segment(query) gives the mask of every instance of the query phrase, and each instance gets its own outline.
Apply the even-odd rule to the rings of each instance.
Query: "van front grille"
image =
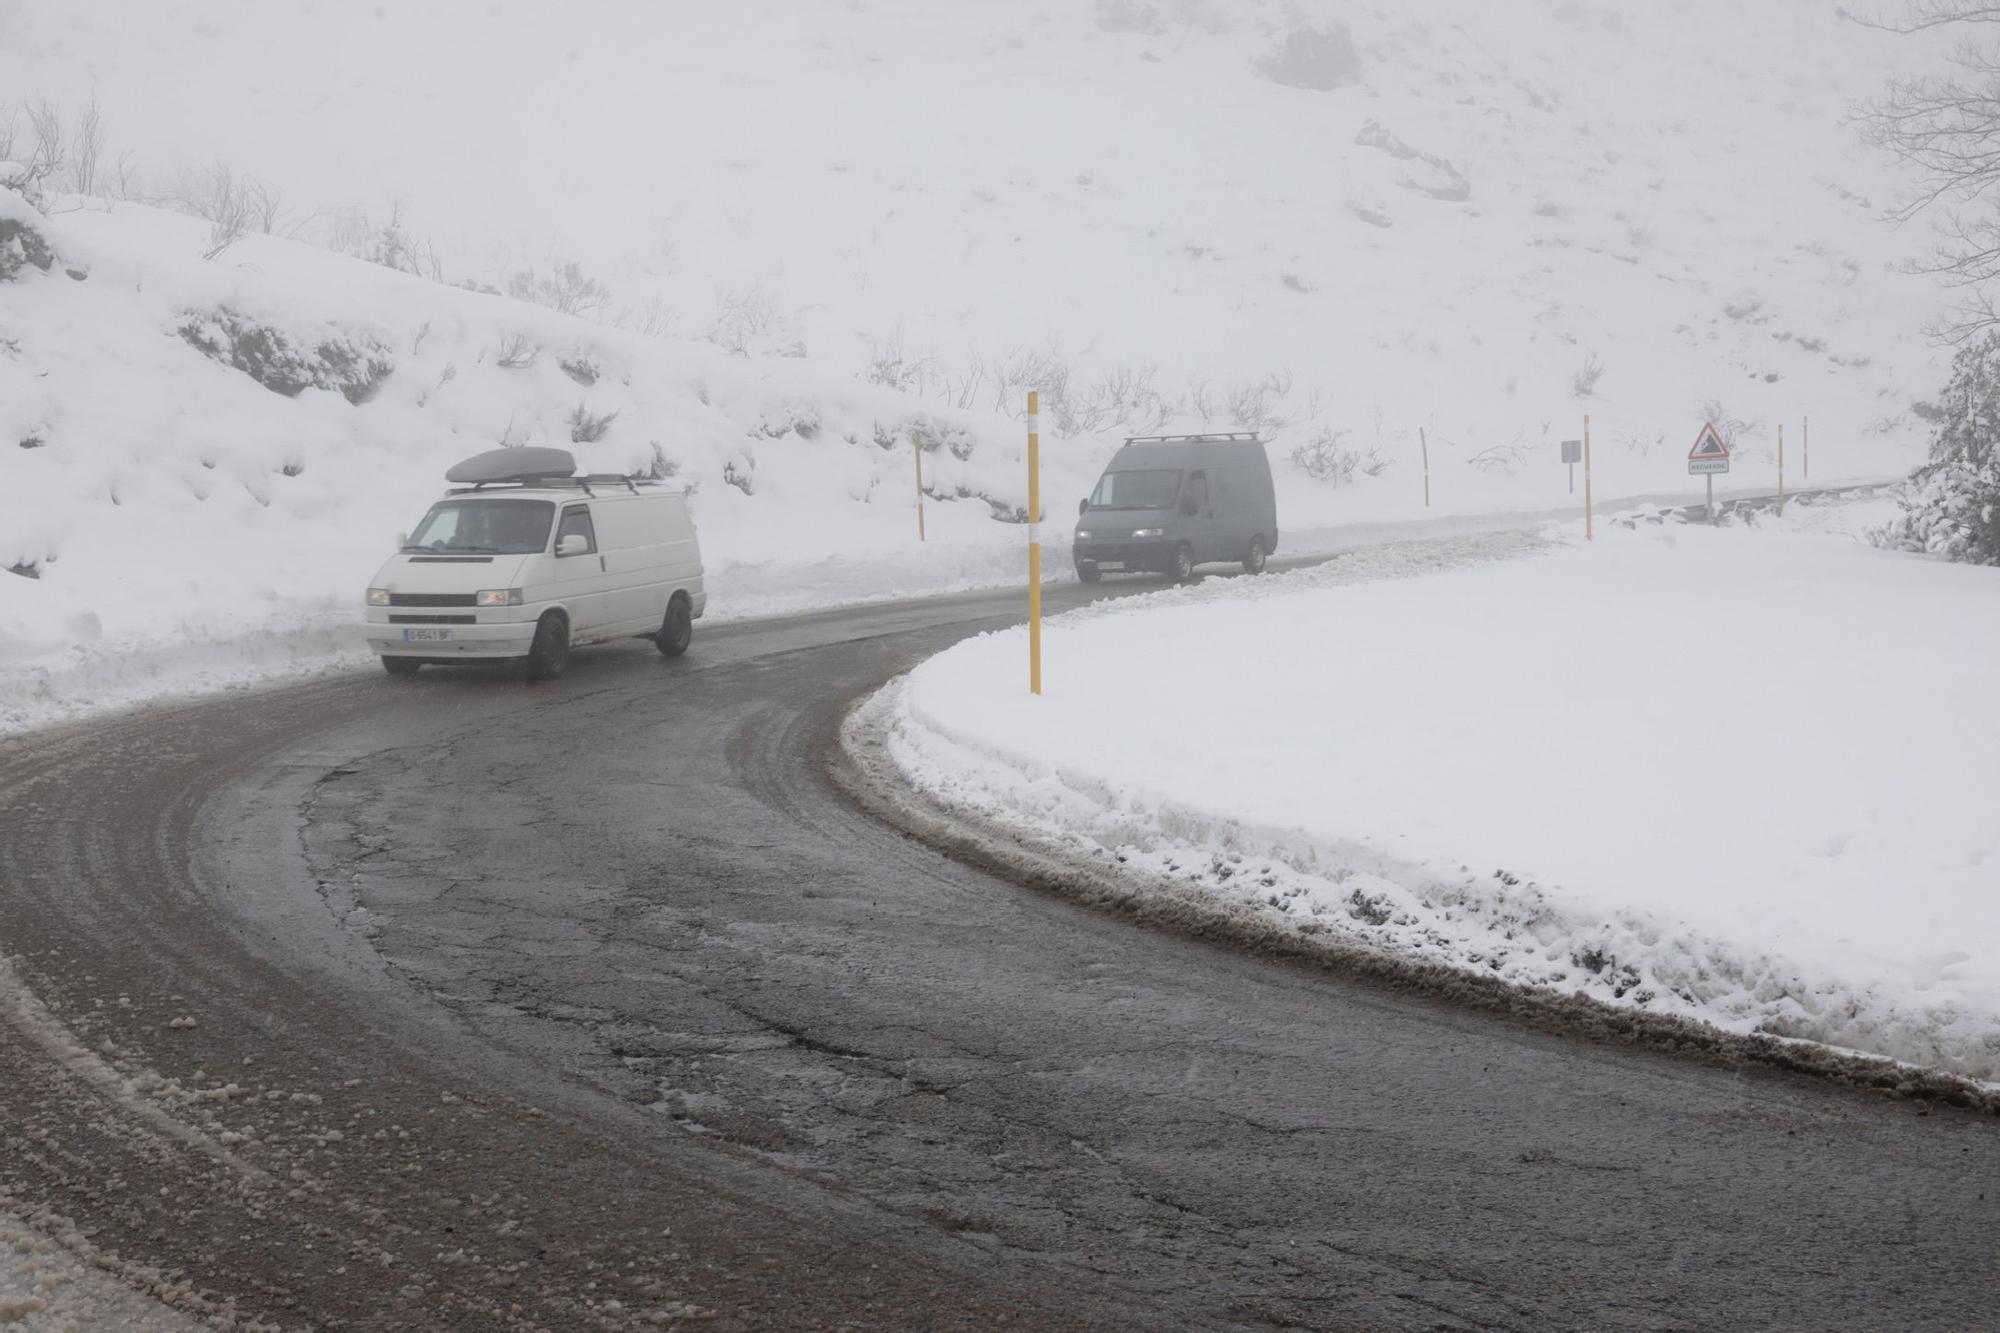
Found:
[[[407,593],[391,593],[390,606],[423,607],[471,607],[476,605],[476,594],[445,593],[437,594]]]
[[[392,624],[415,625],[469,625],[478,623],[475,615],[393,615],[388,616],[388,622]]]

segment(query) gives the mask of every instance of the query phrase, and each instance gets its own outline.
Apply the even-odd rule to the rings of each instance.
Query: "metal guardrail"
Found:
[[[1685,523],[1719,523],[1726,518],[1772,511],[1780,505],[1780,499],[1775,491],[1767,494],[1737,497],[1717,502],[1712,513],[1705,502],[1676,506],[1646,506],[1609,515],[1604,521],[1632,529],[1642,522],[1661,523],[1670,515]],[[1873,482],[1785,491],[1782,504],[1808,504],[1829,498],[1866,497],[1898,489],[1900,482]]]

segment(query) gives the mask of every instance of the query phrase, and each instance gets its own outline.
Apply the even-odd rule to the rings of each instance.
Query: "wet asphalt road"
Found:
[[[699,630],[689,657],[666,662],[644,644],[579,654],[562,682],[530,689],[500,671],[427,671],[413,682],[361,676],[128,717],[0,746],[0,944],[31,991],[0,1025],[0,1187],[17,1207],[52,1206],[109,1252],[186,1278],[181,1303],[324,1327],[884,1326],[1460,1328],[1981,1327],[2000,1321],[2000,1123],[1777,1075],[1578,1041],[1322,972],[1252,959],[1092,913],[957,864],[855,811],[826,774],[839,720],[854,698],[960,636],[1017,619],[1015,600],[987,595]]]

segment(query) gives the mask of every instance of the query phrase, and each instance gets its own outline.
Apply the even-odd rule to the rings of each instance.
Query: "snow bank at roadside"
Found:
[[[1853,536],[1877,507],[1845,505],[1735,529],[1604,526],[1590,548],[1565,529],[1537,554],[1510,536],[1381,548],[1281,579],[1213,585],[1061,617],[1047,627],[1047,695],[1024,694],[1021,631],[987,635],[935,657],[898,685],[890,753],[917,785],[949,805],[1249,904],[1308,933],[1329,932],[1471,970],[1746,1031],[1813,1040],[2000,1081],[2000,821],[1982,772],[2000,740],[2000,707],[1987,680],[2000,650],[1996,573],[1883,554]]]
[[[17,1326],[32,1333],[74,1333],[113,1328],[139,1333],[178,1333],[203,1327],[200,1322],[132,1289],[107,1272],[90,1266],[41,1230],[12,1214],[0,1209],[0,1326]]]

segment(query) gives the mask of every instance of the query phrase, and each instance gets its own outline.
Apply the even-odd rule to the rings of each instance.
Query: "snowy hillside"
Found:
[[[0,2],[0,95],[49,105],[74,135],[95,98],[105,132],[94,162],[71,153],[47,225],[84,281],[28,270],[0,288],[0,571],[0,657],[33,663],[46,716],[79,664],[151,676],[177,654],[313,661],[394,533],[414,520],[446,463],[496,442],[559,443],[610,424],[579,452],[591,467],[666,466],[692,484],[721,614],[1004,579],[1019,565],[1020,443],[1024,391],[1044,390],[1050,513],[1060,520],[1125,431],[1257,427],[1274,441],[1284,531],[1310,539],[1345,521],[1423,516],[1422,444],[1430,454],[1432,515],[1567,504],[1556,447],[1591,415],[1600,496],[1695,491],[1682,457],[1704,415],[1737,439],[1736,485],[1769,484],[1778,424],[1812,422],[1812,480],[1896,475],[1920,458],[1925,434],[1907,408],[1936,389],[1938,358],[1916,333],[1938,296],[1895,268],[1926,239],[1879,221],[1899,182],[1841,123],[1848,103],[1926,49],[1844,22],[1821,0],[1645,6],[1428,0],[1397,6],[1185,0],[950,5],[884,0],[686,7],[591,0],[559,10],[487,0],[359,9],[293,0],[201,0],[140,8],[101,0]],[[228,364],[268,329],[370,376],[277,394]],[[906,431],[929,423],[932,541],[914,543]],[[231,184],[261,201],[249,237],[221,245],[206,214]],[[35,139],[23,111],[11,154],[24,158]]]
[[[14,444],[0,459],[0,567],[16,575],[0,583],[0,660],[37,683],[0,701],[0,722],[60,711],[65,690],[144,688],[174,663],[239,657],[265,666],[339,650],[338,626],[359,617],[359,589],[441,489],[446,466],[498,443],[562,444],[592,471],[647,471],[692,488],[720,615],[1007,577],[1020,563],[1020,508],[1025,499],[1024,439],[1015,423],[991,413],[944,412],[801,361],[733,359],[712,346],[645,338],[508,300],[438,285],[299,244],[259,237],[232,249],[227,265],[202,262],[203,224],[128,204],[34,219],[60,256],[46,274],[29,265],[6,288],[0,312],[0,435]],[[917,543],[911,435],[925,445],[930,544]],[[1056,483],[1073,492],[1087,483],[1057,466]]]
[[[1056,351],[1071,373],[1079,421],[1109,425],[1082,400],[1109,373],[1144,374],[1172,409],[1198,377],[1212,400],[1275,375],[1288,448],[1324,428],[1393,462],[1351,500],[1372,509],[1420,506],[1416,428],[1429,428],[1442,507],[1492,504],[1509,467],[1543,474],[1526,488],[1550,494],[1554,444],[1593,412],[1608,486],[1636,491],[1670,478],[1711,401],[1763,454],[1778,424],[1810,416],[1826,471],[1893,471],[1915,452],[1907,401],[1935,390],[1936,364],[1914,333],[1936,294],[1890,270],[1927,239],[1880,223],[1898,180],[1842,123],[1850,104],[1927,48],[1841,20],[1829,0],[1690,0],[1646,6],[1573,0],[1421,0],[1399,5],[1261,0],[816,1],[690,6],[591,0],[558,8],[490,0],[360,8],[287,0],[202,0],[142,8],[96,0],[17,0],[0,10],[0,87],[72,102],[96,93],[115,147],[133,149],[144,188],[159,192],[216,158],[273,183],[308,233],[352,237],[353,209],[381,220],[401,200],[408,232],[434,245],[445,275],[496,284],[573,259],[609,288],[602,314],[736,346],[797,347],[849,374],[866,368],[934,394],[991,399],[998,367]],[[1154,404],[1125,381],[1129,408],[1142,419]],[[185,67],[237,72],[190,85]]]

